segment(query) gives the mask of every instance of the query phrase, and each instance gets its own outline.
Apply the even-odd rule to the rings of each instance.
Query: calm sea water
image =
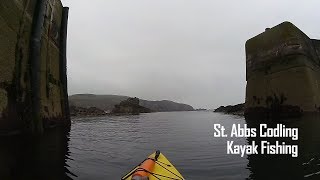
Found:
[[[293,158],[287,155],[270,155],[266,156],[260,155],[247,155],[243,157],[227,154],[227,140],[234,140],[234,144],[247,144],[254,140],[259,142],[259,139],[245,138],[217,138],[213,136],[213,124],[218,123],[225,126],[229,134],[232,124],[247,124],[251,126],[256,126],[255,121],[248,122],[242,117],[209,112],[164,112],[127,116],[116,116],[81,118],[73,119],[71,131],[64,134],[62,129],[53,129],[35,141],[25,137],[2,137],[0,143],[0,179],[98,179],[117,180],[128,171],[157,149],[161,150],[176,167],[186,179],[195,180],[228,179],[320,179],[320,116],[310,116],[284,123],[288,126],[299,128],[299,138],[296,142],[299,146],[299,158]]]

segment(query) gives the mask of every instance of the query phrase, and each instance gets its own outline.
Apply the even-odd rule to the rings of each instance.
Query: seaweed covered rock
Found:
[[[149,113],[152,111],[148,108],[144,107],[140,105],[139,104],[139,98],[135,98],[137,97],[133,98],[129,98],[126,100],[122,101],[117,105],[115,105],[111,113],[116,114],[136,114],[145,113]]]

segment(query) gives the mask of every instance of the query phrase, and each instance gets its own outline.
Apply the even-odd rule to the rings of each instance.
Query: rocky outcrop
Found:
[[[272,28],[269,28],[264,32],[250,39],[246,43],[246,79],[247,83],[246,90],[245,113],[245,117],[294,117],[299,116],[306,112],[319,112],[320,108],[320,85],[319,81],[320,73],[320,45],[319,40],[311,39],[295,26],[292,23],[284,22]]]
[[[228,114],[240,115],[244,115],[244,103],[240,103],[242,104],[232,105],[224,106],[220,106],[220,107],[214,110],[214,112],[220,112]]]
[[[135,97],[136,98],[128,98],[128,99],[121,102],[117,105],[115,105],[114,109],[110,112],[113,114],[135,114],[146,113],[150,113],[151,111],[150,109],[139,105],[139,99]]]
[[[82,107],[70,106],[70,115],[74,117],[78,117],[93,116],[103,116],[107,114],[106,112],[98,108],[94,107],[84,108]]]

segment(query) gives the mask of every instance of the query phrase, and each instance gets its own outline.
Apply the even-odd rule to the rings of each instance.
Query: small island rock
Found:
[[[152,111],[148,108],[144,107],[140,105],[139,104],[139,98],[135,98],[137,97],[133,98],[129,98],[126,100],[122,101],[117,105],[115,105],[111,112],[113,114],[136,114],[145,113],[149,113]]]

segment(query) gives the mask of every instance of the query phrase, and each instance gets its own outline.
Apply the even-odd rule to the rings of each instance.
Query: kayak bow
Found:
[[[156,151],[134,168],[131,171],[121,178],[121,180],[185,180],[182,176],[178,171],[160,151]]]

